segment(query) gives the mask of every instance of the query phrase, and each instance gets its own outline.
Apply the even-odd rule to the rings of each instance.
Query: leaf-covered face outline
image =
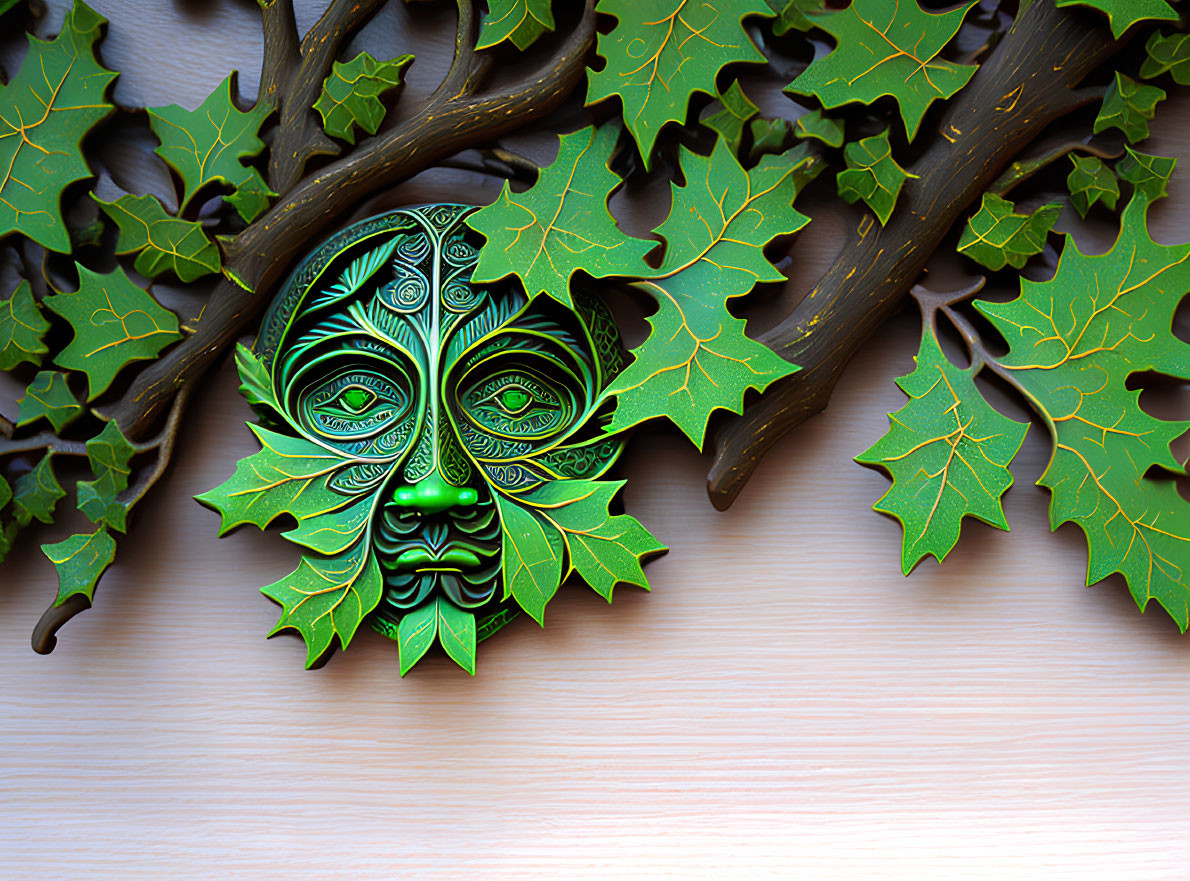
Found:
[[[517,286],[472,284],[479,238],[461,222],[473,208],[441,205],[395,212],[350,227],[312,253],[288,280],[266,316],[254,353],[241,351],[242,389],[264,420],[254,431],[264,446],[225,485],[199,498],[222,512],[224,531],[246,521],[263,527],[284,512],[298,521],[285,537],[313,551],[290,576],[262,590],[284,607],[276,630],[296,628],[307,642],[310,666],[349,642],[363,620],[399,642],[402,674],[437,640],[454,660],[473,673],[475,645],[524,610],[537,620],[566,574],[573,570],[607,599],[618,581],[647,586],[639,562],[662,548],[632,517],[610,513],[621,482],[599,481],[621,452],[624,439],[606,434],[606,389],[626,360],[614,322],[603,304],[579,293],[572,309],[544,296],[528,301]]]

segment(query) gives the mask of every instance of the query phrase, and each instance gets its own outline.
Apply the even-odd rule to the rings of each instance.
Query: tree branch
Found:
[[[263,49],[261,74],[257,99],[258,103],[264,101],[275,107],[280,106],[299,63],[298,35],[292,0],[260,0],[262,11]]]
[[[889,318],[959,215],[986,190],[1012,158],[1053,121],[1086,102],[1088,91],[1076,89],[1082,78],[1121,48],[1103,24],[1079,10],[1056,9],[1050,2],[1033,2],[1023,9],[1009,33],[943,115],[935,143],[909,169],[921,178],[907,182],[889,225],[880,228],[866,214],[833,266],[782,323],[758,339],[803,370],[772,385],[758,401],[714,436],[714,462],[708,477],[708,493],[715,507],[726,510],[747,481],[761,458],[784,434],[825,408],[842,370],[861,345]]]
[[[312,173],[235,239],[227,250],[227,274],[242,281],[242,287],[224,279],[216,286],[196,331],[140,373],[121,400],[103,409],[103,416],[115,419],[129,439],[144,437],[176,392],[202,374],[268,306],[275,285],[305,249],[325,236],[359,202],[459,152],[490,141],[554,110],[582,80],[586,58],[595,40],[595,15],[592,0],[586,0],[584,14],[572,31],[540,68],[510,84],[504,92],[475,95],[476,70],[487,66],[484,59],[459,67],[467,52],[456,54],[459,88],[438,90],[428,104],[405,124],[362,142],[352,154]]]

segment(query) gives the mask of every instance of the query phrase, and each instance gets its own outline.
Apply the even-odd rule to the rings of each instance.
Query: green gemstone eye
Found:
[[[524,409],[530,403],[530,396],[524,389],[516,388],[507,388],[501,391],[498,398],[498,402],[502,409],[511,414],[514,414]]]
[[[339,399],[343,406],[348,410],[355,413],[361,412],[377,398],[376,394],[369,390],[357,387],[347,389],[341,394]]]

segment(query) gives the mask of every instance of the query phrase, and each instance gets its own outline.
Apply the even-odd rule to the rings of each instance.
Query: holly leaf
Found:
[[[116,254],[136,254],[134,268],[140,274],[152,278],[171,271],[183,282],[190,282],[205,275],[220,272],[221,262],[218,247],[209,239],[200,223],[179,219],[167,213],[155,197],[126,194],[111,202],[105,202],[92,195],[99,206],[119,227],[119,235],[116,247]]]
[[[65,494],[55,475],[52,464],[53,452],[47,452],[38,463],[33,470],[17,478],[14,485],[13,506],[16,522],[23,527],[35,519],[46,524],[53,523],[53,513],[57,503]]]
[[[651,169],[652,151],[659,132],[666,123],[685,121],[689,101],[695,92],[716,96],[715,80],[722,67],[734,63],[766,63],[766,59],[745,31],[741,21],[748,16],[773,17],[773,12],[763,0],[735,0],[730,4],[689,4],[684,0],[599,0],[597,11],[617,18],[617,25],[608,33],[598,34],[597,51],[607,62],[601,71],[588,70],[587,105],[618,95],[623,109],[623,118],[638,147],[647,169]]]
[[[101,527],[93,534],[75,534],[61,542],[41,545],[41,550],[54,565],[58,576],[58,593],[54,605],[59,606],[73,595],[84,595],[89,602],[93,601],[94,590],[101,575],[114,560],[116,545],[114,539]]]
[[[870,104],[886,94],[896,100],[909,141],[913,139],[931,102],[950,98],[968,83],[977,66],[956,64],[936,56],[957,33],[967,12],[975,5],[973,1],[945,13],[935,14],[923,12],[914,0],[892,3],[881,0],[855,0],[841,11],[807,16],[812,22],[835,38],[837,45],[829,54],[816,59],[786,88],[787,92],[816,96],[827,110],[849,103]]]
[[[55,371],[40,371],[35,377],[26,390],[25,396],[18,401],[18,426],[22,426],[44,417],[50,422],[56,432],[61,432],[63,428],[82,414],[83,408],[70,390],[68,384],[66,374]]]
[[[539,625],[543,625],[545,607],[558,590],[562,580],[565,543],[558,529],[533,511],[523,508],[518,500],[509,500],[498,494],[495,497],[501,519],[502,539],[502,562],[505,598],[512,597]]]
[[[745,171],[723,141],[718,139],[709,158],[681,148],[680,160],[685,186],[674,186],[670,215],[656,230],[667,243],[660,269],[648,271],[652,279],[635,285],[655,299],[659,309],[647,318],[653,330],[643,344],[633,350],[634,361],[614,379],[603,395],[617,401],[607,432],[617,432],[659,415],[667,417],[701,448],[710,414],[719,408],[740,413],[747,388],[760,390],[798,369],[761,344],[744,336],[745,322],[729,313],[726,300],[747,294],[758,282],[783,281],[784,277],[765,256],[763,249],[775,237],[797,231],[810,220],[791,206],[804,180],[798,174],[815,162],[812,156],[798,148],[780,156],[765,156],[755,168]]]
[[[287,629],[297,630],[307,645],[307,669],[313,666],[332,649],[335,639],[344,650],[348,647],[361,622],[379,603],[383,589],[383,577],[367,542],[359,542],[351,550],[334,557],[303,557],[297,570],[278,581],[261,589],[262,593],[282,606],[281,616],[269,636]]]
[[[873,508],[897,519],[903,525],[902,570],[907,575],[928,554],[941,562],[958,542],[963,518],[969,516],[1001,529],[1008,530],[1000,498],[1014,481],[1007,467],[1021,446],[1028,426],[1003,416],[987,404],[974,382],[972,369],[958,369],[944,356],[927,322],[913,372],[896,380],[909,399],[903,408],[889,415],[890,430],[855,461],[883,469],[894,482]]]
[[[80,285],[78,291],[46,297],[44,304],[71,324],[75,335],[66,348],[55,357],[54,362],[61,367],[77,370],[88,375],[88,401],[105,391],[122,368],[133,361],[153,359],[164,348],[181,337],[176,316],[156,302],[151,295],[130,281],[122,268],[118,267],[110,273],[96,273],[77,263]]]
[[[300,522],[337,511],[352,499],[329,488],[328,481],[338,471],[349,464],[342,456],[303,438],[280,434],[258,425],[248,425],[263,447],[259,452],[240,460],[232,477],[218,487],[195,497],[197,501],[219,512],[222,517],[220,537],[241,524],[251,523],[262,530],[281,514],[290,514]]]
[[[802,139],[813,138],[818,140],[829,146],[837,148],[842,146],[844,142],[844,122],[825,116],[820,108],[801,115],[797,120],[795,127],[795,136]]]
[[[546,31],[553,31],[555,26],[550,0],[489,0],[489,11],[484,15],[482,27],[476,49],[483,50],[507,40],[511,41],[519,50],[524,51]]]
[[[1182,85],[1190,85],[1190,34],[1184,33],[1167,35],[1154,31],[1146,43],[1146,57],[1141,66],[1139,73],[1141,78],[1150,79],[1167,72],[1170,73],[1175,82]]]
[[[758,113],[758,109],[742,90],[737,79],[727,90],[719,95],[719,100],[724,109],[717,113],[703,120],[703,124],[719,134],[728,144],[735,154],[739,154],[744,129],[746,122]]]
[[[1154,117],[1156,104],[1166,98],[1166,93],[1157,87],[1141,84],[1117,71],[1114,81],[1105,96],[1099,113],[1093,125],[1093,132],[1098,133],[1112,127],[1120,129],[1131,144],[1149,137],[1148,121]]]
[[[61,194],[74,182],[92,176],[80,144],[89,131],[114,108],[104,95],[117,74],[101,66],[93,51],[105,20],[80,0],[76,0],[56,38],[46,42],[29,35],[29,50],[17,74],[0,93],[0,167],[5,169],[0,185],[0,238],[12,232],[22,233],[49,250],[65,253],[71,252],[70,236],[60,208]]]
[[[9,299],[0,302],[0,370],[9,371],[25,361],[39,366],[48,348],[43,340],[50,323],[42,316],[28,281],[22,280]]]
[[[1144,20],[1178,20],[1178,14],[1163,0],[1057,0],[1056,6],[1060,8],[1078,5],[1092,7],[1106,14],[1108,17],[1113,36],[1118,39],[1135,23]]]
[[[129,506],[116,497],[128,487],[130,472],[129,462],[136,451],[123,435],[115,421],[107,423],[99,435],[86,442],[86,447],[88,459],[95,481],[79,481],[77,487],[78,507],[91,521],[124,533],[126,526],[126,516]]]
[[[369,134],[376,133],[387,112],[381,96],[403,85],[403,71],[415,58],[408,54],[383,62],[378,61],[366,51],[362,51],[349,62],[334,62],[331,74],[327,76],[314,108],[322,117],[324,132],[355,145],[356,126]]]
[[[906,179],[915,179],[919,176],[904,171],[892,157],[887,129],[878,135],[850,143],[846,147],[844,152],[847,168],[839,172],[836,179],[838,194],[850,204],[862,199],[872,209],[882,226],[886,224],[893,210],[901,189]]]
[[[1007,341],[1010,350],[998,365],[1039,411],[1054,439],[1053,453],[1039,484],[1051,489],[1050,521],[1053,528],[1072,521],[1084,531],[1089,545],[1088,585],[1119,571],[1141,610],[1155,598],[1184,630],[1190,622],[1190,504],[1181,499],[1170,481],[1148,475],[1152,467],[1177,475],[1185,468],[1172,454],[1169,443],[1190,428],[1190,422],[1160,420],[1139,407],[1140,390],[1127,387],[1130,375],[1152,371],[1190,379],[1190,347],[1171,332],[1174,313],[1190,285],[1190,245],[1165,246],[1153,243],[1144,224],[1148,200],[1133,198],[1124,210],[1119,238],[1105,255],[1083,255],[1068,238],[1053,279],[1043,283],[1022,279],[1020,297],[1007,303],[976,302],[977,307]]]
[[[513,274],[519,276],[530,298],[543,292],[573,309],[569,288],[570,277],[580,269],[599,279],[614,275],[638,276],[650,271],[643,258],[655,243],[632,238],[620,231],[607,208],[607,199],[622,180],[608,168],[618,134],[618,127],[611,123],[596,129],[592,126],[560,137],[558,158],[542,171],[534,185],[522,193],[513,193],[506,182],[496,202],[469,215],[466,223],[487,238],[471,278],[477,283],[492,282]]]
[[[603,598],[611,603],[613,587],[619,582],[650,589],[641,565],[643,559],[667,551],[636,519],[628,515],[613,515],[608,508],[626,481],[563,480],[549,483],[525,498],[525,503],[538,508],[538,513],[559,531],[565,544],[570,571],[574,571]]]
[[[265,145],[258,135],[260,127],[272,111],[271,105],[260,103],[249,112],[238,111],[232,100],[233,72],[194,111],[175,105],[147,109],[150,126],[161,143],[154,151],[180,176],[184,188],[181,209],[185,208],[196,194],[210,183],[232,188],[230,200],[245,221],[251,223],[263,209],[261,203],[262,194],[277,195],[267,187],[257,168],[244,165],[242,160],[260,155]],[[240,190],[246,190],[254,196],[245,202]]]
[[[1098,201],[1102,201],[1107,208],[1114,210],[1119,196],[1119,187],[1115,175],[1101,160],[1093,156],[1078,156],[1071,153],[1070,158],[1073,164],[1073,169],[1066,180],[1071,196],[1071,203],[1082,217],[1086,217],[1091,207]]]
[[[1132,184],[1135,192],[1151,202],[1168,195],[1166,187],[1177,164],[1176,158],[1151,155],[1137,152],[1126,146],[1127,155],[1117,162],[1115,170],[1119,178]]]
[[[773,23],[773,31],[775,35],[780,36],[794,30],[805,32],[815,27],[815,22],[811,19],[813,14],[823,12],[825,0],[767,0],[770,7],[779,16]]]
[[[471,612],[458,607],[444,597],[438,597],[435,603],[437,614],[437,633],[439,641],[450,658],[471,675],[475,676],[475,665],[477,634],[475,615]]]
[[[1057,220],[1061,210],[1061,203],[1049,203],[1028,214],[1014,214],[1014,203],[992,193],[984,193],[979,211],[968,220],[956,250],[990,269],[999,270],[1009,265],[1020,270],[1030,256],[1041,253],[1045,246],[1046,238]]]

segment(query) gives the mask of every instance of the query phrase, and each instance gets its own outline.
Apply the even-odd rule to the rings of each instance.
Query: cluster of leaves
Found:
[[[974,377],[987,370],[1012,387],[1040,418],[1052,440],[1052,456],[1038,483],[1051,491],[1051,528],[1072,521],[1084,531],[1088,546],[1087,585],[1119,572],[1142,611],[1155,598],[1184,632],[1190,624],[1190,504],[1179,494],[1174,478],[1187,470],[1171,453],[1171,442],[1190,428],[1190,421],[1161,420],[1142,409],[1132,377],[1153,372],[1182,380],[1190,379],[1190,347],[1173,333],[1173,315],[1190,287],[1190,244],[1167,246],[1154,243],[1145,225],[1149,204],[1163,196],[1177,160],[1136,152],[1130,145],[1112,169],[1096,156],[1070,156],[1073,167],[1068,179],[1070,205],[1084,218],[1096,204],[1113,211],[1121,195],[1120,180],[1132,185],[1116,242],[1107,254],[1086,255],[1065,235],[1056,272],[1045,282],[1020,278],[1020,296],[1009,302],[975,301],[974,306],[1008,347],[1000,356],[964,311],[937,295],[922,292],[923,334],[914,372],[897,381],[910,400],[890,417],[890,431],[856,460],[886,470],[894,482],[875,507],[903,523],[902,565],[906,575],[928,554],[940,561],[956,546],[963,516],[1008,529],[1000,498],[1013,481],[1009,467],[1028,429],[989,406]],[[957,250],[990,270],[1020,269],[1044,248],[1062,204],[1049,203],[1028,214],[1014,213],[1015,203],[989,191],[963,231]],[[1115,126],[1133,143],[1149,135],[1147,124],[1164,92],[1117,72],[1093,128],[1096,132]],[[1187,56],[1182,38],[1153,34],[1140,76],[1174,75]],[[936,322],[946,319],[961,333],[971,351],[971,366],[959,369],[941,352]],[[1104,4],[1116,14],[1124,4]]]
[[[151,194],[125,193],[110,201],[88,194],[114,230],[114,244],[102,237],[102,223],[76,230],[64,211],[67,189],[95,175],[84,154],[84,140],[118,110],[108,96],[118,74],[102,66],[95,52],[107,22],[81,0],[75,0],[58,35],[48,41],[29,36],[29,50],[18,73],[0,90],[0,159],[7,170],[0,184],[0,234],[13,248],[38,247],[68,267],[78,283],[67,291],[59,275],[48,273],[21,282],[0,305],[0,366],[26,385],[15,421],[2,420],[5,431],[0,440],[0,561],[8,553],[18,533],[32,522],[54,523],[57,504],[66,494],[56,473],[61,456],[86,456],[94,478],[76,484],[77,507],[97,528],[42,547],[60,575],[57,605],[78,594],[91,601],[97,580],[116,555],[113,534],[126,531],[128,514],[161,470],[133,483],[132,458],[139,453],[161,452],[162,441],[131,444],[117,425],[100,416],[133,363],[155,360],[189,330],[149,292],[155,280],[191,283],[224,271],[218,232],[233,232],[263,215],[274,195],[258,168],[265,146],[259,135],[273,108],[262,102],[246,112],[236,107],[234,75],[229,76],[195,109],[171,106],[146,108],[148,123],[158,142],[156,150],[181,185],[172,202]],[[317,105],[327,133],[353,144],[355,126],[375,133],[385,111],[377,96],[398,85],[409,55],[382,64],[365,54],[346,65],[336,64]],[[221,195],[220,208],[202,207],[214,195]],[[116,259],[122,256],[131,262],[131,272]]]

